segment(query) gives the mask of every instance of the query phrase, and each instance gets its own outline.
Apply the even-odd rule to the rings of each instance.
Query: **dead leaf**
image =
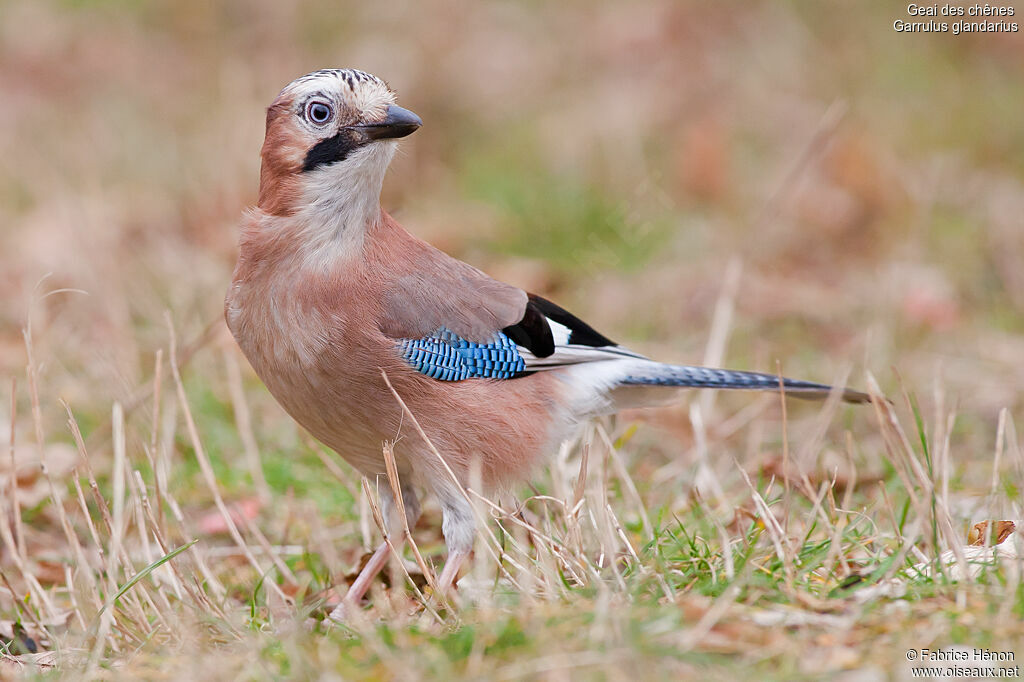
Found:
[[[257,497],[249,497],[229,505],[229,511],[234,522],[238,525],[244,520],[252,520],[256,518],[263,505],[262,501]],[[224,517],[218,510],[209,512],[201,517],[198,522],[199,529],[206,534],[228,533],[228,525]]]
[[[63,562],[46,559],[39,559],[35,563],[34,577],[42,584],[48,586],[64,584],[66,579],[65,572],[65,565]]]
[[[813,489],[818,489],[824,483],[830,484],[836,492],[841,494],[852,485],[856,489],[877,484],[884,479],[883,473],[874,466],[862,471],[852,469],[848,460],[838,452],[828,449],[823,452],[819,461],[809,468],[800,467],[793,458],[786,462],[781,454],[771,455],[761,461],[760,466],[761,475],[788,481],[792,487],[803,487],[805,478]]]
[[[756,512],[741,506],[734,508],[734,517],[726,527],[734,533],[744,535],[749,532],[752,524],[760,530],[764,530],[765,526],[764,522]]]
[[[34,623],[26,625],[18,621],[6,620],[0,620],[0,644],[8,647],[8,651],[21,654],[35,654],[51,645],[47,632],[41,629]],[[56,614],[53,618],[44,620],[40,623],[52,632],[56,630],[63,631],[66,627],[72,615],[71,610]]]
[[[36,445],[18,441],[15,446],[13,468],[11,458],[6,446],[0,459],[0,492],[6,496],[9,490],[10,480],[13,473],[16,489],[17,499],[22,508],[29,508],[37,506],[50,496],[50,488],[41,472],[39,450]],[[76,449],[64,443],[56,443],[45,446],[45,462],[51,479],[58,481],[63,479],[71,472],[78,462],[78,453]],[[6,443],[9,436],[9,424],[3,422],[0,426],[0,442]]]
[[[968,538],[969,545],[974,546],[985,546],[987,537],[992,545],[998,545],[1002,543],[1014,532],[1016,527],[1013,521],[983,521],[974,525],[969,533]],[[987,534],[989,523],[993,524],[990,538]]]

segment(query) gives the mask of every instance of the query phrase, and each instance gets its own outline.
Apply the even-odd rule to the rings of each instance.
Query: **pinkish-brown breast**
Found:
[[[367,233],[362,255],[322,271],[305,270],[285,229],[266,229],[276,219],[256,212],[243,228],[240,259],[225,306],[231,332],[270,391],[292,417],[366,475],[383,473],[382,444],[393,439],[400,468],[421,477],[437,474],[438,464],[381,378],[384,371],[448,464],[466,480],[474,458],[479,458],[486,485],[496,486],[524,478],[541,458],[554,448],[569,426],[562,409],[563,385],[555,373],[540,373],[512,380],[437,381],[415,371],[399,355],[396,338],[428,335],[440,324],[472,326],[491,318],[503,326],[512,322],[519,290],[495,282],[472,268],[453,274],[445,268],[447,256],[416,240],[388,217]],[[435,286],[426,288],[428,301],[399,300],[412,275]],[[496,301],[487,301],[488,285],[498,294]],[[475,277],[487,284],[482,291],[472,283]]]

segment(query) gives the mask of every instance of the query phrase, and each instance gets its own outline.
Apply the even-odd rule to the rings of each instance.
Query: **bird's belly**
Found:
[[[257,366],[257,371],[279,403],[303,427],[366,476],[385,474],[383,451],[386,442],[393,447],[401,472],[422,481],[445,470],[437,459],[439,454],[465,484],[478,463],[488,489],[526,479],[539,463],[555,451],[560,440],[568,434],[569,421],[560,404],[561,383],[551,375],[537,375],[509,381],[497,381],[474,379],[458,382],[440,382],[421,375],[383,351],[377,357],[356,363],[334,362],[298,373]],[[394,388],[394,393],[386,386],[383,370]],[[406,404],[404,409],[395,394]]]
[[[273,396],[296,421],[366,476],[385,473],[383,446],[392,442],[400,470],[419,480],[447,473],[437,460],[438,452],[464,483],[468,481],[477,461],[487,487],[501,486],[525,478],[566,437],[571,420],[565,408],[565,387],[553,371],[510,380],[473,379],[451,382],[439,381],[418,373],[401,358],[396,342],[381,335],[345,329],[336,319],[330,326],[307,318],[301,321],[284,320],[277,332],[253,335],[245,329],[274,329],[272,314],[263,312],[259,325],[248,326],[245,314],[228,322],[244,353]],[[415,421],[405,412],[395,393],[401,397]],[[426,443],[416,423],[430,439]],[[383,379],[386,373],[394,392]]]
[[[367,381],[372,380],[362,368],[335,362],[327,367],[316,361],[301,367],[288,362],[286,367],[259,355],[250,358],[254,368],[273,396],[289,415],[316,438],[337,452],[365,476],[384,472],[382,449],[384,441],[397,437],[400,420],[399,410],[367,396]]]

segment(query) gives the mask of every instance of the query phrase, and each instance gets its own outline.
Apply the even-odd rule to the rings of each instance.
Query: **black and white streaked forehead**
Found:
[[[311,98],[322,97],[333,100],[365,113],[380,113],[389,105],[395,103],[395,96],[385,81],[371,74],[355,69],[322,69],[299,77],[286,86],[281,92],[281,96],[291,97],[300,106]]]
[[[343,81],[350,90],[355,90],[360,84],[369,83],[387,88],[387,84],[376,76],[356,69],[321,69],[297,78],[287,87],[289,88],[334,81]]]

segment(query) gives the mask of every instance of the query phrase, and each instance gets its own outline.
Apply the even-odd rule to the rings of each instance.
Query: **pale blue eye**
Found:
[[[316,124],[321,125],[329,121],[333,115],[333,111],[330,105],[319,101],[315,101],[308,104],[306,111],[308,120]]]

